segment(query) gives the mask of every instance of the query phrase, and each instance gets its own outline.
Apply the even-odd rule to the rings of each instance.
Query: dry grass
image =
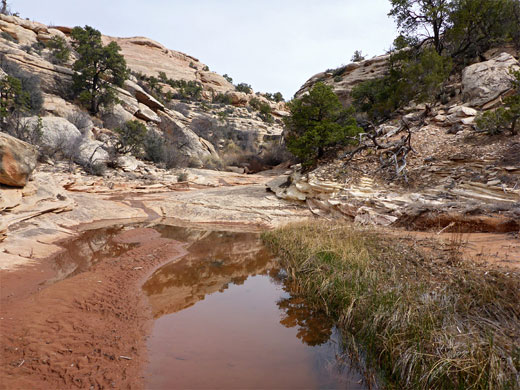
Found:
[[[264,234],[263,239],[280,257],[290,276],[296,280],[308,299],[325,310],[345,333],[345,340],[354,340],[367,366],[377,368],[385,387],[404,389],[518,389],[520,385],[520,275],[488,269],[461,260],[455,262],[452,254],[441,251],[422,251],[409,241],[385,238],[373,232],[358,229],[348,224],[314,221],[309,223],[292,225]]]

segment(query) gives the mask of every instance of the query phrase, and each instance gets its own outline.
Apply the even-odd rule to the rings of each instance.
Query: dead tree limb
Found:
[[[358,146],[353,150],[343,155],[343,165],[346,166],[359,154],[367,150],[380,151],[380,166],[376,172],[389,168],[391,166],[395,166],[395,176],[403,175],[405,181],[409,181],[406,175],[407,157],[410,152],[415,152],[411,144],[413,129],[423,127],[430,111],[430,107],[426,106],[425,110],[415,120],[410,120],[406,118],[402,118],[398,129],[384,135],[382,127],[369,122],[368,131],[359,135],[359,139]],[[392,141],[388,141],[388,138],[402,135],[399,139]]]

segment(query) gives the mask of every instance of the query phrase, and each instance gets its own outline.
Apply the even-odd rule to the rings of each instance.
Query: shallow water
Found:
[[[87,270],[98,262],[108,258],[115,258],[120,256],[137,245],[118,243],[113,240],[120,232],[131,227],[124,227],[122,224],[108,227],[84,231],[78,238],[61,244],[63,250],[52,259],[52,267],[55,271],[55,275],[44,283],[50,285],[66,278],[71,277]]]
[[[189,254],[180,260],[166,265],[156,271],[143,287],[151,305],[155,320],[148,344],[150,361],[145,373],[146,389],[242,389],[246,388],[293,389],[363,389],[360,375],[343,360],[338,335],[330,322],[323,314],[312,309],[298,296],[275,261],[262,244],[257,234],[245,233],[215,232],[164,226],[156,226],[163,236],[187,242]]]

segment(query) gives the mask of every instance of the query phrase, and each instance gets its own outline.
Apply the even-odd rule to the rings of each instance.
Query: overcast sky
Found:
[[[281,91],[286,98],[290,98],[304,82],[316,73],[348,63],[355,50],[361,50],[370,57],[384,53],[391,45],[396,33],[393,21],[387,16],[390,6],[389,0],[152,0],[145,1],[125,0],[12,0],[9,3],[13,12],[19,12],[22,17],[48,24],[75,26],[89,25],[98,29],[104,34],[118,37],[145,36],[158,41],[170,49],[181,51],[198,58],[216,72],[230,75],[235,83],[246,82],[252,85],[255,91],[268,92]]]

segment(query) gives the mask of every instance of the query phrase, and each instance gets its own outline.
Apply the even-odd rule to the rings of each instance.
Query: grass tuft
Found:
[[[343,331],[346,340],[354,340],[355,345],[350,345],[368,366],[378,370],[386,388],[415,389],[520,389],[520,276],[516,273],[490,269],[464,261],[453,261],[453,254],[440,251],[424,251],[403,239],[387,238],[370,231],[358,229],[347,223],[313,222],[291,225],[263,234],[264,241],[280,258],[290,277],[296,281],[309,301],[325,310]]]

